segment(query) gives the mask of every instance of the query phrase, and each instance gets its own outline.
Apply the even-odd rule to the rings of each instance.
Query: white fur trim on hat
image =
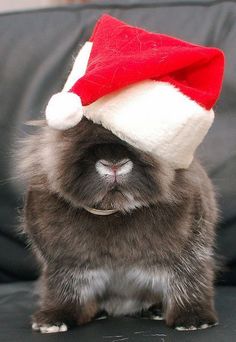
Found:
[[[85,75],[86,70],[91,51],[92,49],[93,43],[88,41],[83,45],[78,54],[74,62],[73,67],[70,73],[64,86],[63,91],[69,91],[73,86],[76,82],[78,80],[83,76]]]
[[[84,108],[86,117],[96,123],[101,124],[123,140],[136,147],[155,156],[160,157],[170,162],[176,169],[183,168],[188,168],[193,158],[194,152],[203,139],[211,125],[214,118],[214,114],[213,110],[207,110],[189,98],[172,85],[168,83],[151,80],[146,80],[141,82],[134,84],[105,96]]]
[[[46,119],[49,126],[56,129],[61,130],[65,130],[73,127],[80,122],[83,115],[83,109],[80,97],[73,93],[61,92],[52,96],[47,106],[46,111]]]
[[[47,122],[50,127],[60,130],[65,130],[75,126],[81,121],[83,114],[83,109],[80,97],[75,94],[71,92],[68,92],[77,80],[85,74],[88,62],[92,47],[92,42],[86,42],[81,49],[75,61],[71,72],[62,91],[52,96],[46,108],[46,112],[45,113]]]

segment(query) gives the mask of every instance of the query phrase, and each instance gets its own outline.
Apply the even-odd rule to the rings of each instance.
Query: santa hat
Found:
[[[214,115],[212,108],[218,98],[222,83],[224,64],[223,52],[216,48],[198,46],[166,35],[149,32],[139,28],[128,25],[108,15],[103,15],[97,23],[91,38],[81,49],[76,59],[72,70],[62,92],[55,95],[51,98],[46,109],[46,117],[48,125],[56,129],[65,130],[77,125],[80,121],[83,115],[94,122],[102,125],[123,140],[141,150],[169,161],[175,168],[187,168],[192,161],[194,152],[205,136],[213,121]]]

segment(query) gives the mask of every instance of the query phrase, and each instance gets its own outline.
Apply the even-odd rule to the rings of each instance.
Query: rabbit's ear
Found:
[[[47,126],[47,121],[45,120],[29,120],[25,122],[25,125],[39,127],[43,127]]]

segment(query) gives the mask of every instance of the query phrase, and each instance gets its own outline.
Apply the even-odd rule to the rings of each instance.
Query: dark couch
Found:
[[[65,7],[0,15],[0,186],[0,341],[24,342],[37,341],[129,341],[188,341],[236,342],[236,172],[236,1],[177,1],[162,0],[104,1],[98,0],[88,5]],[[196,43],[217,46],[224,50],[226,55],[226,68],[225,79],[221,98],[216,107],[216,120],[207,137],[198,152],[216,186],[221,210],[221,221],[218,228],[218,253],[225,266],[217,279],[216,303],[220,319],[220,325],[211,329],[193,332],[178,332],[165,327],[162,322],[130,318],[114,319],[110,318],[105,321],[98,321],[60,335],[42,335],[31,332],[29,317],[36,305],[36,298],[33,280],[37,279],[38,271],[33,257],[25,245],[24,237],[17,233],[17,208],[22,207],[22,194],[25,186],[15,179],[15,160],[12,151],[18,138],[29,132],[29,128],[24,126],[24,122],[31,118],[37,118],[42,114],[50,95],[61,88],[72,63],[72,56],[89,36],[96,20],[104,11],[135,25],[140,25],[151,30],[173,35]]]

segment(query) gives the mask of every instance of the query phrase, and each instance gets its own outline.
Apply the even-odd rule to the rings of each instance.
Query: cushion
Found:
[[[217,290],[216,306],[219,313],[220,323],[218,326],[204,330],[192,331],[186,332],[178,331],[166,327],[164,322],[146,319],[126,317],[122,318],[109,318],[105,320],[97,320],[86,325],[72,329],[65,333],[53,334],[46,334],[42,335],[38,332],[31,332],[30,316],[33,312],[35,308],[37,299],[35,288],[35,284],[29,282],[27,283],[17,283],[5,285],[0,285],[0,342],[41,342],[67,341],[94,342],[142,342],[210,342],[221,342],[225,341],[230,342],[236,340],[235,322],[236,310],[236,289],[233,287],[219,287]]]

